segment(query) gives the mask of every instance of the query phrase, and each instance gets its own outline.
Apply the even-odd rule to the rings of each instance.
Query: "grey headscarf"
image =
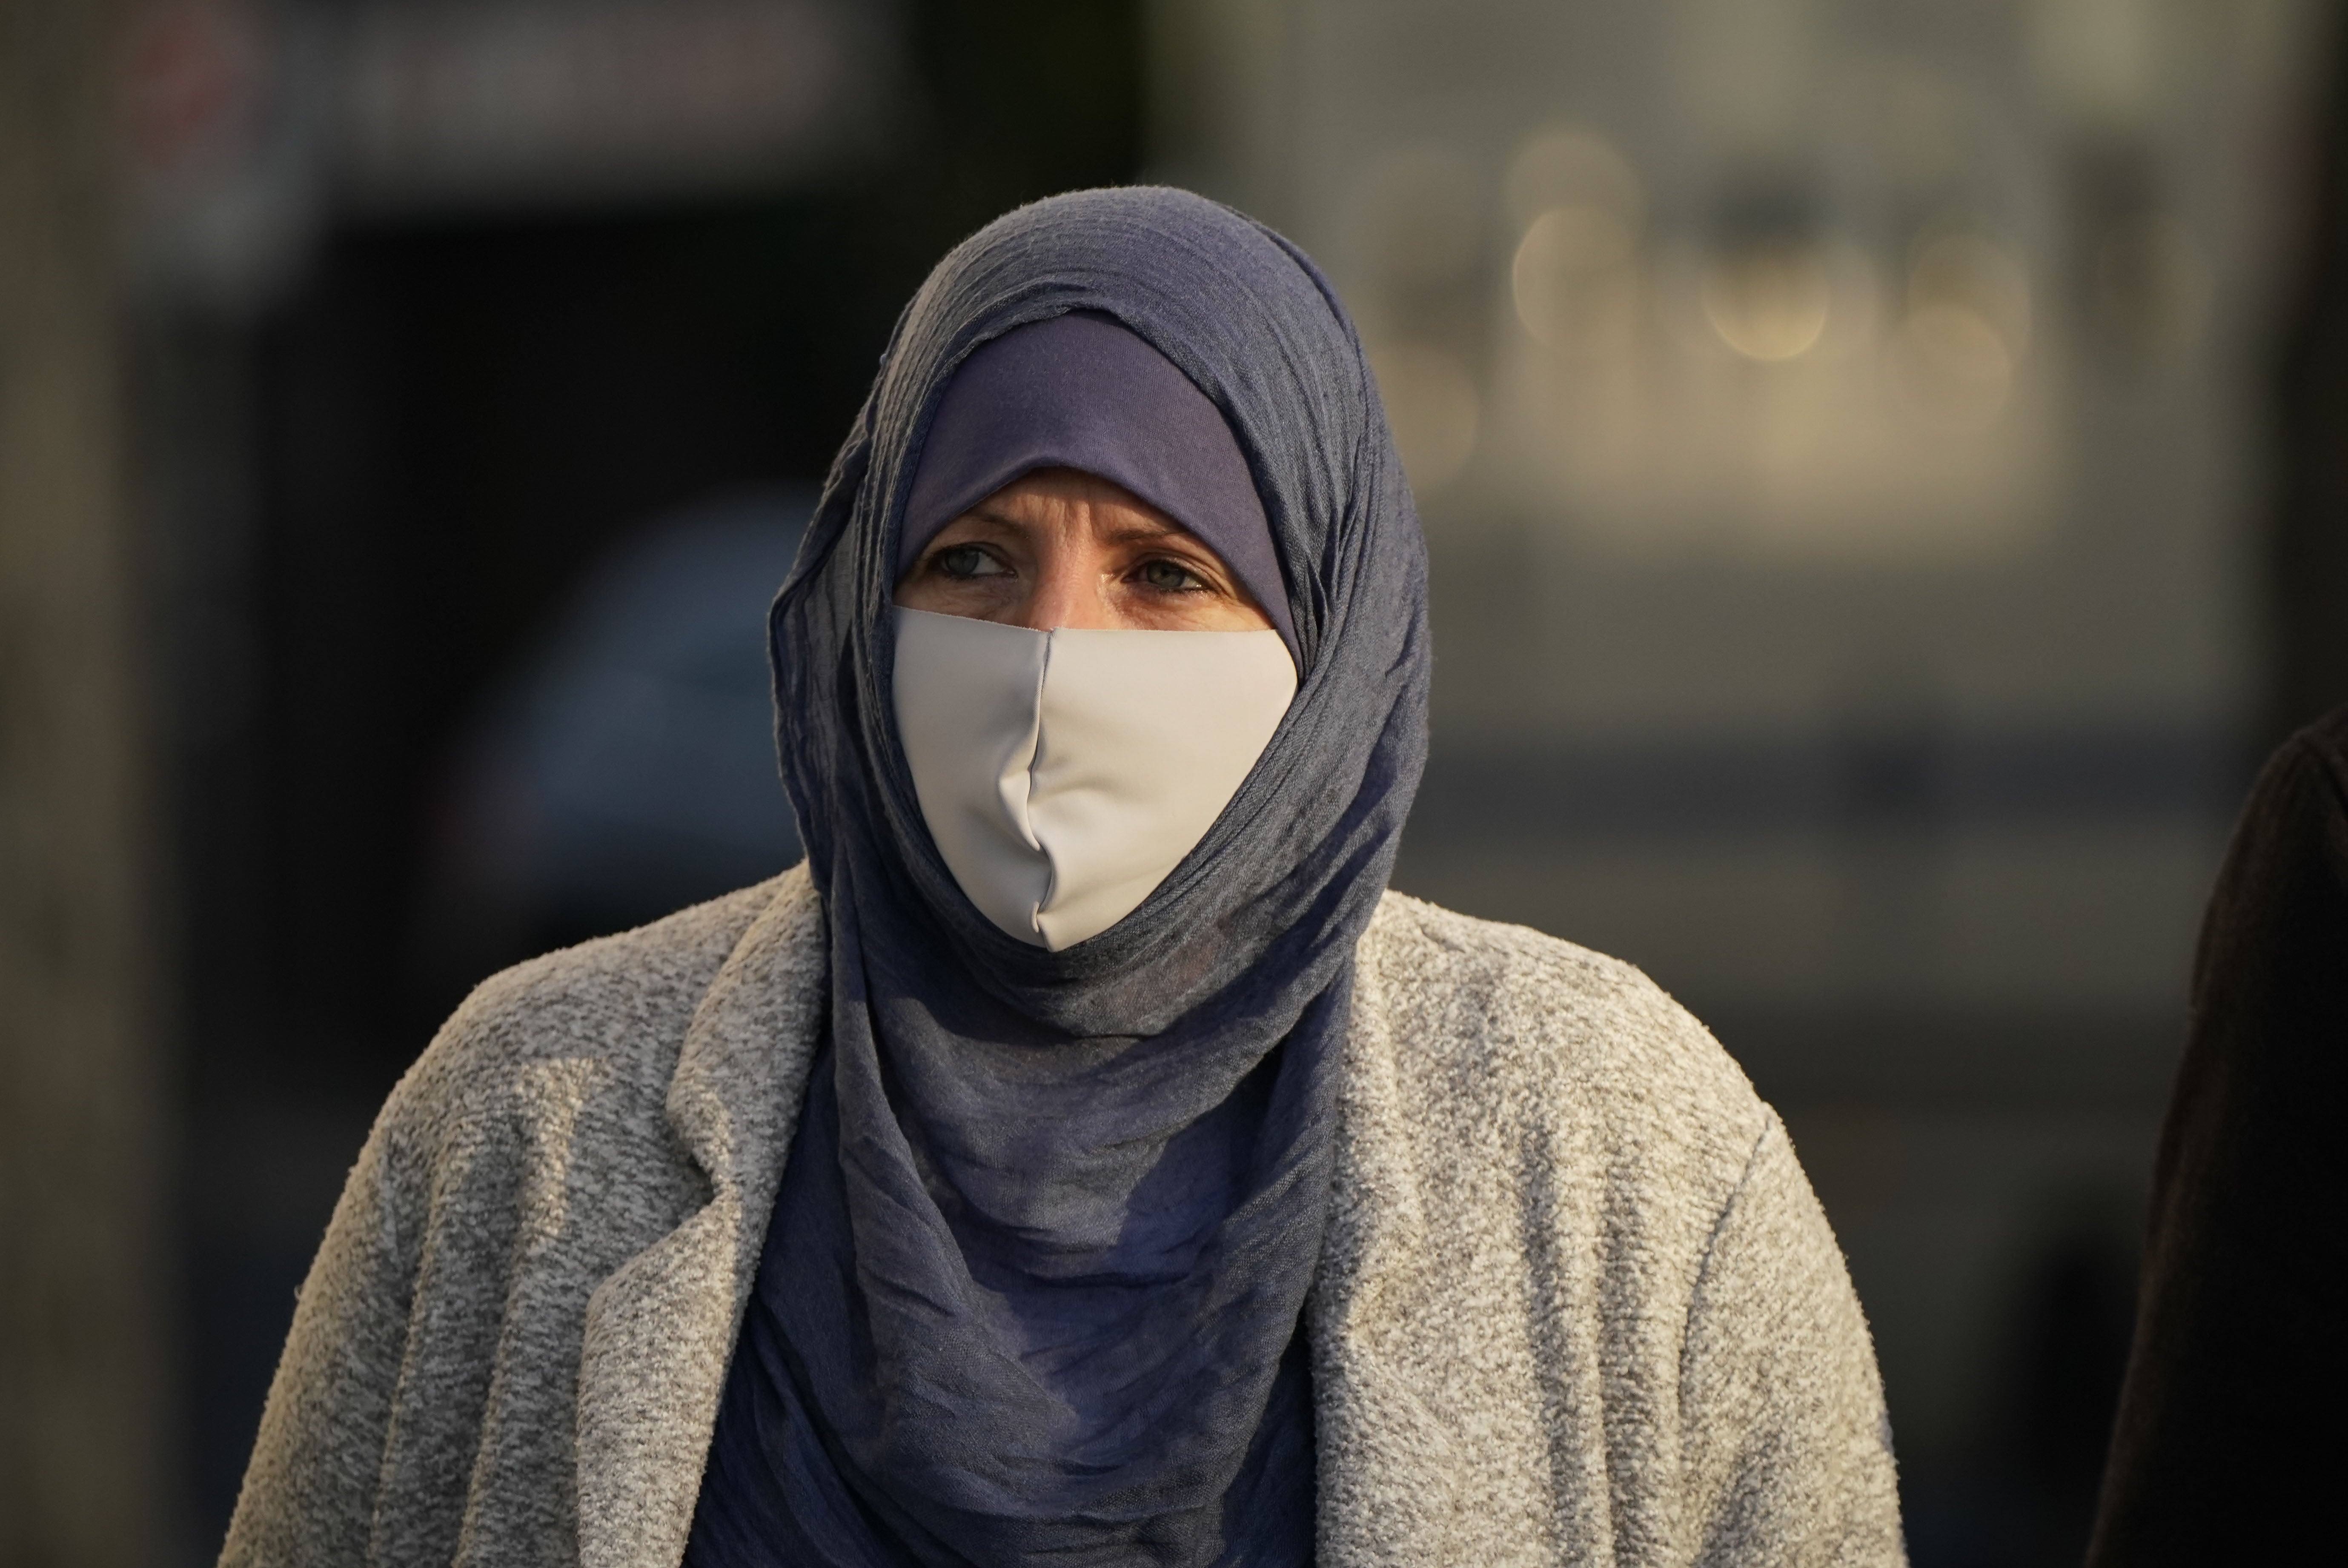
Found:
[[[1128,188],[1064,195],[1007,214],[946,256],[906,310],[772,616],[781,761],[829,924],[830,1019],[724,1397],[687,1561],[696,1564],[1302,1563],[1311,1561],[1313,1508],[1310,1380],[1300,1321],[1328,1215],[1336,1085],[1356,944],[1384,889],[1424,757],[1429,665],[1423,541],[1361,346],[1330,285],[1292,245],[1227,209],[1177,190]],[[890,614],[901,520],[942,389],[972,351],[1019,325],[1076,310],[1113,317],[1165,356],[1221,411],[1246,458],[1277,549],[1303,679],[1294,702],[1252,773],[1205,838],[1139,908],[1103,934],[1055,954],[1002,933],[963,895],[927,832],[895,727]]]

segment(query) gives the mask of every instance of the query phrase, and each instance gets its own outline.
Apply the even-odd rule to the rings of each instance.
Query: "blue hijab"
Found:
[[[1334,291],[1302,253],[1263,227],[1186,191],[1140,188],[1076,192],[1013,211],[954,249],[908,305],[771,617],[781,762],[829,923],[829,1018],[723,1397],[686,1561],[702,1568],[775,1564],[1295,1564],[1312,1561],[1314,1505],[1311,1385],[1302,1320],[1328,1217],[1337,1087],[1356,944],[1384,889],[1424,758],[1429,661],[1423,540],[1362,348]],[[942,389],[967,356],[1017,326],[1079,310],[1117,321],[1169,359],[1221,411],[1247,459],[1276,551],[1303,679],[1292,707],[1247,781],[1199,846],[1133,913],[1086,942],[1054,954],[998,931],[963,894],[929,837],[894,726],[890,607],[903,512]]]

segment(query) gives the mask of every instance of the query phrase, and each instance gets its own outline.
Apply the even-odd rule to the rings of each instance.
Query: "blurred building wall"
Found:
[[[1263,215],[1325,265],[1361,323],[1430,540],[1437,656],[1433,752],[1396,884],[1477,914],[1518,921],[1636,961],[1706,1020],[1786,1116],[1847,1250],[1883,1357],[1918,1563],[2076,1560],[2127,1334],[2137,1212],[2176,1047],[2194,926],[2265,715],[2271,357],[2283,319],[2316,6],[2134,0],[1601,0],[1568,6],[1509,0],[1167,0],[1153,10],[1157,169]]]
[[[154,1004],[156,910],[120,414],[110,68],[115,8],[77,0],[8,0],[0,5],[0,1563],[126,1565],[155,1563],[168,1536],[166,1441],[172,1381],[162,1346],[170,1284],[158,1185],[169,1166]]]
[[[1607,840],[1702,836],[1705,913],[1673,893],[1641,915],[1598,845],[1568,889],[1509,893],[1526,914],[1581,926],[1596,913],[1701,991],[1807,1003],[1870,993],[2096,1008],[2167,1006],[2261,673],[2258,563],[2268,343],[2302,8],[2071,2],[1999,9],[1930,3],[1313,5],[1167,5],[1176,68],[1164,168],[1239,199],[1295,235],[1330,269],[1364,325],[1425,511],[1438,567],[1438,758],[1421,838],[1474,833],[1444,819],[1456,789],[1490,822],[1491,784],[1540,774],[1555,787],[1509,816],[1507,861],[1523,831]],[[1903,868],[1873,852],[1880,819],[1915,818],[1929,864]],[[1826,882],[1771,854],[1823,868],[1807,842],[1855,826]],[[1661,864],[1643,851],[1631,882],[1657,889]]]
[[[2304,153],[2311,201],[2302,220],[2303,248],[2281,354],[2274,531],[2264,564],[2266,591],[2278,611],[2267,639],[2272,670],[2260,740],[2269,746],[2348,699],[2348,443],[2342,438],[2348,427],[2348,29],[2337,26],[2318,57],[2328,80],[2321,129],[2309,135]]]

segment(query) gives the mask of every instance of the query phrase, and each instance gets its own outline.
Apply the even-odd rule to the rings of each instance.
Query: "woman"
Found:
[[[1126,189],[1059,197],[1003,218],[948,255],[909,306],[773,616],[781,758],[808,861],[773,882],[497,976],[466,1003],[395,1093],[361,1158],[304,1293],[224,1557],[228,1563],[1891,1563],[1900,1556],[1889,1440],[1870,1348],[1837,1249],[1777,1121],[1709,1036],[1633,969],[1529,932],[1465,919],[1385,890],[1425,748],[1428,655],[1422,541],[1357,338],[1324,279],[1269,231],[1184,192]]]

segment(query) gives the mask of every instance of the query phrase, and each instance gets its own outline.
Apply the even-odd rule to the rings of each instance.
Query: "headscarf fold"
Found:
[[[1333,290],[1304,255],[1261,225],[1185,191],[1144,188],[1076,192],[1011,212],[949,253],[906,309],[771,618],[780,754],[829,931],[829,1021],[724,1395],[687,1561],[696,1564],[1303,1563],[1312,1560],[1312,1395],[1300,1322],[1328,1218],[1336,1085],[1356,944],[1384,889],[1425,754],[1428,657],[1423,541],[1361,346]],[[1102,934],[1056,954],[1017,941],[970,905],[935,850],[919,809],[891,713],[891,605],[901,516],[942,388],[971,352],[1019,325],[1077,310],[1114,318],[1166,356],[1219,408],[1245,456],[1278,552],[1303,680],[1285,720],[1216,825],[1140,907]]]

